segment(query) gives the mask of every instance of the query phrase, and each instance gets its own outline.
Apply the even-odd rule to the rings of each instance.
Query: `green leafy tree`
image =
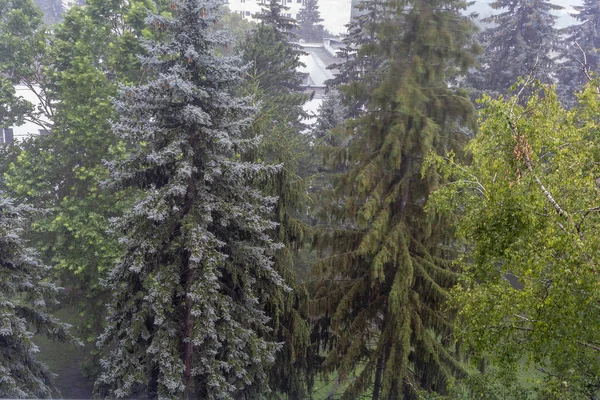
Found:
[[[237,12],[233,12],[226,7],[224,7],[222,18],[217,23],[215,26],[215,30],[226,30],[232,37],[232,43],[225,46],[227,52],[239,53],[242,51],[244,42],[246,41],[249,34],[256,28],[256,24],[244,18]]]
[[[523,358],[547,376],[540,386],[540,398],[594,398],[600,388],[600,350],[597,266],[598,231],[600,193],[596,163],[599,158],[597,129],[599,105],[597,89],[589,87],[573,110],[567,111],[560,104],[553,87],[535,85],[529,80],[522,83],[514,97],[496,99],[484,98],[481,130],[469,146],[472,156],[471,165],[460,164],[451,156],[446,159],[439,157],[436,162],[446,176],[453,176],[455,182],[441,188],[435,195],[435,208],[452,213],[467,250],[460,262],[465,277],[452,296],[459,309],[459,324],[464,342],[478,354],[486,352],[501,369],[510,370]]]
[[[92,0],[83,8],[75,7],[65,15],[63,23],[57,26],[41,60],[43,74],[41,87],[51,106],[49,113],[52,133],[21,145],[21,151],[6,173],[7,188],[14,197],[27,200],[36,207],[49,211],[36,221],[33,232],[28,233],[33,245],[41,250],[44,260],[54,266],[54,274],[66,288],[64,303],[74,304],[83,317],[76,328],[92,342],[101,330],[108,295],[99,282],[121,254],[121,247],[115,238],[106,234],[110,218],[118,215],[128,204],[132,193],[118,193],[99,184],[109,176],[102,159],[116,157],[123,153],[123,145],[112,132],[109,120],[117,117],[110,99],[116,95],[119,82],[138,80],[139,63],[135,55],[139,48],[136,38],[141,37],[147,4],[143,2],[113,3]]]
[[[55,302],[55,296],[58,290],[56,286],[47,280],[49,268],[38,259],[36,253],[26,245],[23,236],[33,211],[30,207],[15,204],[12,200],[3,196],[0,200],[0,398],[50,398],[57,395],[52,375],[45,365],[34,357],[34,353],[38,350],[32,338],[35,333],[58,341],[72,341],[67,325],[60,322],[46,312],[46,306]]]
[[[374,53],[385,59],[384,64],[377,66],[380,78],[351,82],[353,92],[367,99],[364,110],[347,124],[348,141],[347,156],[342,160],[349,169],[336,183],[339,228],[320,233],[319,244],[332,254],[316,264],[320,280],[314,299],[316,316],[321,319],[316,332],[325,357],[322,367],[325,372],[337,371],[338,379],[345,380],[356,373],[341,398],[355,398],[369,393],[373,399],[416,398],[420,390],[444,392],[449,376],[464,374],[452,345],[452,313],[445,311],[445,299],[457,278],[450,261],[454,256],[452,228],[447,219],[424,212],[430,193],[443,182],[435,171],[428,169],[422,174],[423,160],[431,153],[443,152],[449,148],[460,149],[466,138],[460,128],[474,125],[474,109],[465,94],[449,88],[448,81],[454,73],[464,73],[475,61],[474,27],[469,19],[460,14],[466,5],[463,1],[412,1],[386,4],[387,17],[370,26],[377,34],[376,41],[368,41],[358,49],[358,54]]]
[[[52,117],[52,108],[44,87],[44,77],[40,61],[44,58],[48,36],[42,21],[42,13],[31,0],[0,0],[0,7],[0,61],[0,126],[6,126],[19,125],[25,122],[32,122],[48,130],[52,127],[48,120]],[[15,89],[15,85],[22,85],[32,92],[38,98],[39,102],[37,106],[18,95]]]
[[[547,83],[552,82],[552,75],[556,70],[555,59],[552,53],[557,50],[560,39],[559,32],[555,27],[556,17],[552,12],[563,8],[552,3],[548,0],[497,0],[491,3],[492,8],[502,11],[483,20],[493,26],[481,32],[480,39],[485,49],[481,57],[479,69],[468,77],[468,84],[479,93],[504,94],[511,87],[518,77],[528,75],[535,71],[535,76],[542,81]]]
[[[505,370],[499,371],[494,370],[473,372],[466,378],[455,381],[451,384],[447,395],[442,395],[427,393],[423,393],[421,400],[478,400],[482,399],[497,400],[550,399],[541,395],[529,384],[524,385],[519,379],[518,375],[523,373],[523,368],[516,368],[509,371]]]
[[[267,217],[276,201],[250,185],[260,174],[269,175],[278,171],[276,167],[243,160],[244,154],[259,145],[257,139],[243,139],[242,132],[248,125],[252,107],[232,94],[244,73],[232,59],[217,55],[216,49],[224,44],[223,37],[209,29],[218,19],[221,1],[185,0],[171,3],[171,16],[151,15],[148,23],[156,32],[156,39],[146,41],[147,55],[143,57],[142,69],[149,79],[147,84],[124,87],[116,104],[121,118],[112,126],[125,142],[136,144],[124,159],[109,163],[112,186],[139,189],[144,193],[130,211],[116,221],[115,230],[121,233],[126,252],[106,281],[113,293],[108,324],[98,343],[111,352],[102,361],[104,371],[96,383],[100,392],[116,398],[130,397],[139,386],[149,398],[189,398],[214,399],[259,398],[268,392],[267,375],[279,345],[270,339],[269,319],[265,311],[269,303],[279,301],[286,288],[271,259],[278,247],[268,235],[276,226]]]
[[[598,52],[600,48],[600,3],[590,0],[584,0],[583,5],[574,7],[577,12],[572,15],[578,23],[565,29],[567,36],[562,43],[561,54],[562,61],[558,74],[559,85],[558,89],[561,99],[569,106],[576,104],[575,93],[581,90],[591,78],[593,74],[598,73],[600,58]]]
[[[322,24],[323,20],[320,15],[319,8],[317,0],[305,0],[303,6],[300,10],[297,17],[297,34],[299,38],[309,42],[317,42],[322,41],[325,35],[325,31]]]

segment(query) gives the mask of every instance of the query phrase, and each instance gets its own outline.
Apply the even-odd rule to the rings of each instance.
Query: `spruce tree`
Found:
[[[325,33],[324,26],[320,23],[324,21],[321,17],[317,0],[305,0],[303,6],[300,10],[297,19],[298,28],[297,30],[299,38],[303,39],[308,42],[318,42],[323,40]]]
[[[331,89],[325,96],[319,107],[315,123],[311,133],[314,139],[318,141],[327,139],[333,129],[341,125],[348,117],[348,109],[344,104],[342,94],[336,89]]]
[[[251,108],[244,99],[236,98],[231,94],[243,74],[232,59],[218,55],[217,48],[224,45],[224,35],[213,32],[211,28],[218,18],[221,2],[217,0],[183,0],[170,3],[172,17],[153,15],[147,21],[162,39],[147,41],[147,55],[142,60],[142,70],[150,78],[147,84],[123,88],[116,104],[121,117],[113,128],[125,141],[137,145],[124,160],[109,162],[113,186],[139,188],[145,193],[126,215],[116,221],[115,229],[121,233],[126,250],[121,262],[109,273],[108,284],[114,293],[107,329],[98,342],[112,351],[103,361],[104,372],[97,382],[97,389],[111,397],[129,397],[137,387],[144,388],[147,397],[209,399],[260,398],[268,391],[267,373],[279,345],[265,338],[269,332],[266,302],[280,299],[285,288],[269,257],[278,247],[267,234],[276,226],[264,217],[271,212],[274,200],[248,185],[261,174],[273,174],[278,168],[241,160],[245,153],[257,145],[257,139],[243,140],[240,132],[248,125]]]
[[[468,77],[468,85],[475,89],[477,94],[483,92],[495,94],[504,94],[516,82],[518,77],[534,75],[537,79],[545,83],[552,83],[552,76],[556,71],[555,59],[551,53],[557,50],[557,45],[559,41],[559,32],[555,27],[556,17],[551,12],[564,8],[552,3],[548,0],[497,0],[491,3],[492,8],[502,11],[483,20],[483,21],[494,25],[481,33],[480,38],[485,50],[481,57],[479,69]]]
[[[338,53],[338,57],[345,59],[342,63],[332,65],[332,68],[338,69],[339,73],[329,82],[330,86],[339,88],[349,109],[349,116],[357,116],[361,111],[367,100],[367,95],[361,90],[362,85],[369,86],[374,86],[382,76],[379,69],[382,65],[385,59],[377,50],[380,41],[377,31],[390,13],[387,2],[380,0],[363,0],[356,7],[361,11],[360,15],[352,20],[349,26],[348,34],[343,40],[344,45]]]
[[[474,64],[477,47],[473,42],[474,27],[469,18],[460,15],[467,3],[454,0],[431,1],[415,0],[386,3],[387,17],[373,25],[377,38],[362,45],[357,52],[372,52],[385,60],[378,68],[380,78],[360,80],[351,83],[355,93],[366,99],[363,111],[346,125],[348,136],[347,156],[340,162],[349,169],[336,183],[337,201],[334,206],[343,208],[336,228],[319,234],[319,245],[329,255],[317,264],[319,280],[314,300],[315,318],[319,318],[315,333],[325,357],[322,367],[324,372],[336,372],[339,380],[348,380],[353,372],[358,376],[351,381],[342,398],[350,399],[369,394],[374,399],[416,398],[420,390],[444,392],[449,376],[464,374],[452,345],[452,313],[444,311],[447,290],[455,284],[457,275],[450,266],[454,253],[451,224],[434,212],[425,212],[429,194],[442,182],[437,174],[429,169],[422,170],[424,158],[430,154],[460,148],[466,139],[461,128],[474,125],[474,109],[465,94],[448,86],[452,74],[464,73]]]
[[[348,139],[345,135],[344,124],[349,117],[349,109],[344,103],[344,97],[337,89],[331,89],[324,98],[318,110],[317,118],[311,132],[313,143],[313,158],[318,174],[311,184],[312,201],[311,216],[315,225],[328,226],[332,224],[331,206],[332,200],[331,195],[335,179],[348,169],[344,162],[348,144]]]
[[[46,306],[53,303],[58,288],[46,279],[49,268],[41,263],[34,251],[27,246],[22,236],[34,210],[27,206],[14,204],[12,200],[2,196],[0,200],[0,398],[49,398],[57,395],[53,382],[52,375],[45,365],[35,358],[33,354],[39,350],[31,337],[36,333],[55,340],[63,341],[72,340],[68,332],[68,326],[59,322],[46,312]]]
[[[559,82],[558,91],[562,101],[569,106],[575,105],[576,101],[574,93],[583,89],[584,85],[591,79],[593,74],[597,74],[600,61],[600,56],[598,52],[600,48],[600,2],[592,0],[584,0],[583,5],[574,7],[577,13],[571,15],[577,19],[578,23],[565,29],[567,36],[562,44],[561,51],[562,63],[558,74]]]
[[[288,38],[294,37],[293,31],[296,27],[296,21],[290,17],[284,15],[285,10],[286,11],[290,9],[279,0],[270,0],[266,6],[261,7],[261,12],[253,16],[258,19],[263,23],[274,27],[279,33],[283,34]]]
[[[302,160],[308,157],[309,147],[308,143],[309,137],[298,132],[296,126],[282,110],[277,103],[277,98],[270,97],[261,90],[258,79],[248,78],[244,88],[261,105],[257,116],[245,134],[249,138],[262,137],[261,144],[256,150],[246,155],[248,161],[264,160],[272,164],[280,164],[282,169],[265,179],[259,179],[257,183],[266,193],[277,198],[271,217],[278,225],[268,233],[284,245],[274,255],[274,267],[292,290],[286,293],[277,301],[272,302],[267,309],[273,330],[271,334],[273,340],[282,344],[282,349],[277,353],[275,362],[270,372],[269,377],[272,389],[279,394],[284,394],[290,399],[300,399],[307,398],[312,383],[311,366],[309,361],[310,339],[310,331],[308,311],[308,294],[304,285],[296,278],[298,266],[298,254],[311,236],[311,230],[304,217],[309,204],[308,189],[310,178],[306,171],[299,170]]]
[[[244,62],[250,64],[248,78],[259,86],[261,92],[269,101],[271,106],[277,107],[289,122],[299,123],[305,115],[302,106],[310,97],[302,92],[302,79],[297,70],[302,64],[300,60],[300,51],[287,41],[287,34],[279,31],[276,23],[262,22],[249,36],[244,45],[242,56]]]
[[[251,65],[244,87],[246,93],[251,94],[260,107],[257,116],[245,134],[249,138],[262,137],[261,144],[255,151],[246,155],[248,161],[264,160],[273,164],[280,164],[282,169],[267,179],[261,179],[258,183],[268,195],[278,197],[271,217],[279,225],[269,233],[285,246],[274,254],[275,268],[293,290],[283,296],[280,303],[273,302],[267,310],[272,320],[272,339],[283,344],[269,375],[271,386],[278,394],[284,394],[291,399],[308,398],[311,384],[311,368],[309,361],[310,328],[308,318],[308,295],[305,287],[296,278],[298,254],[312,235],[304,217],[308,206],[308,186],[310,182],[310,172],[301,168],[302,162],[308,157],[310,136],[301,134],[305,112],[302,107],[309,97],[302,92],[300,76],[296,70],[300,64],[299,53],[287,39],[286,34],[278,31],[275,26],[262,22],[244,44],[243,61]]]

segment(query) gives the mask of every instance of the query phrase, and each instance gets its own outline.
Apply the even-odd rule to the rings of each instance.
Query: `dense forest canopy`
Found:
[[[600,83],[599,79],[600,7],[596,1],[498,0],[473,4],[463,0],[362,0],[342,37],[330,36],[318,0],[306,0],[293,16],[286,2],[264,1],[253,15],[217,0],[88,0],[85,4],[26,0],[0,0],[0,398],[297,399],[598,399],[600,395],[600,280],[598,275],[600,236]],[[27,122],[45,133],[13,141],[13,131]],[[326,73],[334,77],[320,87],[310,73]],[[469,12],[481,10],[481,21]]]

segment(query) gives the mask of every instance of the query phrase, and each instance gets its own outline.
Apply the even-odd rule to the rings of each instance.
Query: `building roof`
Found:
[[[327,68],[333,64],[339,63],[341,59],[332,55],[330,51],[327,50],[324,43],[300,43],[299,45],[305,54],[300,57],[300,61],[306,66],[300,68],[299,72],[307,74],[307,79],[304,84],[309,87],[323,88],[326,86],[325,81],[335,78],[334,77],[337,71]]]

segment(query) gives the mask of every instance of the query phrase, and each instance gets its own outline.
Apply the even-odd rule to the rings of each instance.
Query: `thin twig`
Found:
[[[581,52],[583,56],[583,62],[579,60],[576,61],[582,66],[582,69],[587,78],[589,82],[593,81],[592,77],[591,77],[589,65],[587,61],[587,56],[585,52],[576,40],[574,44],[578,47]],[[600,94],[600,87],[596,86],[596,92],[599,96]]]

